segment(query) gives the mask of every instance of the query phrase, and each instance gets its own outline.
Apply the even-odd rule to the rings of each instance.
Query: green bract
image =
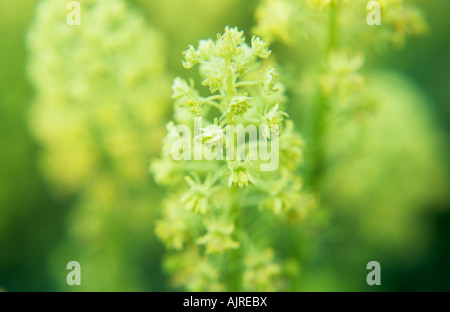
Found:
[[[139,290],[139,281],[147,278],[129,269],[130,263],[122,256],[128,253],[131,240],[135,249],[148,248],[148,234],[144,235],[152,225],[153,212],[147,205],[155,200],[155,194],[147,192],[150,186],[146,168],[149,155],[156,155],[162,135],[160,130],[164,125],[160,122],[167,113],[167,104],[170,100],[170,83],[166,74],[164,50],[165,46],[161,33],[147,25],[142,15],[122,0],[79,0],[83,22],[81,26],[66,25],[67,1],[53,0],[45,0],[37,2],[35,18],[26,40],[28,51],[28,70],[35,93],[35,99],[30,108],[30,129],[40,145],[39,165],[54,193],[73,196],[70,216],[67,221],[67,238],[55,254],[65,250],[78,251],[76,260],[82,263],[83,270],[90,273],[83,276],[83,290]],[[183,220],[167,224],[160,224],[159,233],[167,233],[164,227],[176,231],[170,244],[175,247],[181,246],[180,235]],[[61,285],[61,290],[68,286],[60,271],[56,270],[56,283]],[[115,235],[128,238],[124,240],[112,239]],[[132,224],[133,235],[129,230]]]

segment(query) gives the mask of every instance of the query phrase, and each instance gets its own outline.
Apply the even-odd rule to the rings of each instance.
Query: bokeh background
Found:
[[[128,44],[142,50],[142,58],[154,52],[159,64],[147,81],[148,89],[131,79],[130,88],[138,86],[141,98],[129,98],[125,87],[111,98],[96,94],[104,85],[87,88],[87,98],[95,95],[94,103],[114,103],[115,96],[123,96],[126,102],[141,103],[138,114],[145,116],[145,105],[148,101],[158,102],[154,119],[136,121],[136,128],[128,121],[115,126],[117,136],[100,136],[99,142],[109,142],[111,146],[133,146],[127,150],[86,149],[96,155],[107,155],[109,166],[94,164],[87,175],[74,182],[58,176],[58,170],[76,173],[77,157],[67,154],[55,154],[43,143],[50,141],[44,129],[60,134],[51,138],[63,144],[55,143],[56,149],[76,143],[81,134],[66,127],[72,119],[53,123],[54,119],[36,119],[36,107],[43,98],[55,101],[55,107],[68,99],[64,97],[65,79],[77,74],[76,68],[55,70],[58,79],[37,83],[39,75],[37,48],[30,48],[29,32],[37,29],[37,0],[0,1],[0,289],[8,291],[71,291],[75,290],[102,291],[173,291],[161,266],[164,248],[156,238],[153,228],[165,190],[155,184],[147,169],[149,160],[159,153],[159,142],[171,113],[170,90],[171,80],[178,75],[185,75],[181,62],[181,50],[203,38],[213,38],[227,25],[236,26],[250,33],[255,24],[255,11],[260,1],[136,0],[127,2],[152,33],[146,33],[155,44],[148,46],[134,40]],[[348,162],[331,172],[325,185],[325,205],[304,229],[310,233],[298,239],[289,237],[289,244],[305,246],[300,253],[308,253],[297,290],[340,291],[450,291],[450,202],[449,189],[450,77],[449,2],[445,0],[411,1],[421,8],[431,28],[427,36],[408,39],[403,49],[393,49],[369,56],[368,66],[374,69],[388,69],[390,73],[374,71],[373,76],[389,105],[396,108],[379,120],[368,140],[386,152],[377,155],[369,146],[362,161]],[[380,261],[382,269],[382,285],[376,288],[367,286],[365,265],[372,260]],[[72,260],[80,261],[82,270],[82,286],[66,286],[66,263]],[[288,64],[293,50],[277,42],[272,49],[280,64]],[[43,25],[41,31],[53,38],[43,40],[39,49],[51,52],[51,40],[58,41],[58,29]],[[292,94],[292,118],[301,124],[302,118]],[[134,52],[124,48],[123,57],[135,58]],[[122,113],[106,108],[106,115],[114,117]],[[56,169],[50,165],[59,161],[63,164]],[[68,112],[72,117],[78,114],[76,109]],[[65,118],[65,112],[53,118]],[[72,48],[64,52],[71,57]],[[96,130],[106,131],[100,124]],[[150,96],[159,91],[156,99]],[[340,172],[346,172],[344,181]],[[119,65],[111,70],[122,69]]]

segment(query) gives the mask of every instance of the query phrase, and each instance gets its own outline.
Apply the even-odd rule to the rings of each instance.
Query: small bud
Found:
[[[251,44],[255,54],[259,57],[262,58],[266,59],[271,55],[271,51],[267,49],[267,44],[260,39],[259,37],[254,36],[253,35]]]
[[[225,145],[226,139],[224,131],[221,127],[216,124],[212,125],[207,126],[209,127],[199,129],[202,131],[202,134],[194,139],[199,139],[209,147],[215,146],[220,147]]]
[[[270,139],[271,137],[271,133],[279,133],[280,128],[282,123],[284,119],[284,117],[288,117],[287,113],[286,113],[282,111],[278,111],[279,104],[277,104],[268,112],[266,112],[262,119],[261,125],[264,127],[263,130],[263,134],[265,138]]]
[[[248,109],[252,107],[251,103],[248,101],[252,99],[251,98],[246,96],[237,96],[232,99],[229,105],[229,111],[234,115],[242,115],[248,111]]]
[[[199,214],[204,214],[209,211],[210,205],[211,188],[207,183],[203,184],[199,181],[194,181],[189,175],[184,178],[190,187],[190,189],[181,199],[182,204],[184,204],[185,208],[190,211],[193,211]]]
[[[184,246],[184,244],[187,238],[187,221],[180,210],[178,205],[174,202],[167,202],[164,208],[164,218],[156,221],[156,225],[155,232],[158,237],[165,243],[168,248],[176,250],[181,250]]]
[[[278,75],[275,70],[274,67],[269,67],[264,76],[261,83],[264,91],[267,95],[271,95],[274,92],[278,91],[278,88],[275,88],[275,83],[277,82],[278,76]]]
[[[185,58],[185,61],[183,61],[183,65],[186,69],[190,69],[191,68],[196,64],[200,62],[200,60],[198,56],[196,51],[192,45],[189,45],[189,47],[185,52],[184,50],[183,54]]]
[[[201,113],[201,105],[199,100],[190,96],[184,95],[179,101],[179,106],[182,107],[186,108],[191,115],[196,116],[200,115]]]
[[[210,90],[211,93],[215,93],[218,90],[223,87],[225,77],[223,73],[216,71],[214,72],[209,72],[205,74],[206,78],[206,79],[203,80],[202,85],[205,86],[209,86]]]
[[[192,89],[192,84],[191,82],[191,86],[189,85],[188,85],[187,81],[178,77],[176,77],[173,83],[172,88],[173,93],[172,98],[173,98],[177,99],[182,97],[185,95],[190,93]]]
[[[227,250],[231,249],[235,249],[240,247],[240,243],[232,239],[231,235],[234,231],[234,224],[226,220],[217,220],[213,219],[205,222],[205,225],[207,229],[207,233],[203,236],[197,239],[197,243],[206,246],[206,254],[220,254]]]
[[[264,249],[266,250],[254,252],[247,255],[244,260],[245,265],[245,269],[243,279],[244,288],[248,290],[257,289],[264,291],[272,292],[275,290],[274,283],[274,279],[278,277],[281,273],[281,269],[279,265],[274,261],[274,251],[270,248]]]
[[[202,58],[200,59],[208,60],[212,57],[216,55],[216,47],[214,41],[210,39],[206,40],[200,40],[197,52],[198,57]]]
[[[253,167],[253,163],[249,160],[241,161],[237,160],[229,163],[229,168],[231,172],[228,182],[230,187],[231,186],[245,187],[250,184],[254,184],[255,181],[249,169]]]

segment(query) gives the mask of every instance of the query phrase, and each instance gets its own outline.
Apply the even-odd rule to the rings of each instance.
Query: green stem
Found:
[[[334,49],[337,44],[337,39],[338,35],[337,33],[338,29],[337,24],[337,4],[333,1],[330,6],[330,17],[329,32],[328,49],[328,53],[332,51]]]
[[[249,86],[253,86],[258,84],[261,83],[261,80],[257,81],[244,81],[238,82],[234,85],[237,87]]]
[[[224,96],[222,95],[214,95],[207,97],[202,100],[201,103],[210,101],[219,100],[223,100],[224,98]]]
[[[215,67],[220,69],[220,68],[217,64],[207,61],[201,59],[200,58],[199,63]]]
[[[219,104],[213,101],[208,101],[210,100],[203,102],[203,104],[206,104],[211,105],[211,106],[216,108],[222,113],[224,112],[224,108]]]
[[[325,148],[324,139],[326,131],[326,127],[327,111],[329,103],[328,99],[322,92],[319,87],[317,98],[316,108],[314,112],[314,120],[312,128],[312,148],[310,160],[311,164],[311,168],[308,175],[308,181],[311,189],[316,192],[320,192],[322,179],[325,168]],[[337,20],[338,10],[336,2],[332,2],[330,6],[330,12],[329,35],[326,49],[325,58],[328,58],[330,52],[334,50],[338,43],[338,29]]]

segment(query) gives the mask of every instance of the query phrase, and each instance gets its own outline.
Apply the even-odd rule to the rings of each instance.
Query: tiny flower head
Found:
[[[264,0],[256,11],[257,26],[255,28],[255,33],[263,36],[267,41],[272,42],[278,39],[285,43],[290,43],[292,40],[292,30],[297,20],[299,11],[295,2],[290,0]]]
[[[173,91],[172,98],[177,99],[178,99],[186,95],[191,93],[193,90],[193,83],[191,80],[190,86],[187,81],[178,77],[176,77],[172,85],[172,93]]]
[[[224,85],[225,76],[223,72],[216,70],[212,69],[214,70],[210,70],[203,75],[206,77],[202,82],[203,87],[204,86],[208,86],[210,90],[211,93],[215,93],[217,90],[221,89]]]
[[[216,56],[216,46],[213,40],[209,39],[207,40],[200,40],[197,52],[198,57],[199,57],[204,60],[208,60],[212,57]]]
[[[364,62],[364,55],[361,53],[353,53],[348,50],[341,50],[337,51],[332,51],[329,56],[329,70],[320,79],[320,84],[325,96],[334,96],[341,105],[346,104],[348,105],[348,99],[360,92],[364,84],[364,78],[358,71],[362,66]]]
[[[179,101],[179,106],[182,107],[186,108],[190,114],[194,115],[192,116],[197,116],[201,114],[201,105],[200,100],[191,96],[185,95]]]
[[[194,180],[191,176],[186,176],[185,179],[188,184],[190,188],[188,192],[185,193],[181,199],[182,204],[184,205],[187,210],[195,212],[199,214],[205,214],[209,209],[211,204],[210,199],[213,192],[214,191],[208,179],[205,180],[205,183],[201,183],[200,179],[194,175]]]
[[[179,180],[178,174],[179,172],[179,166],[176,162],[169,158],[164,158],[162,159],[157,159],[153,161],[150,165],[150,170],[153,174],[156,182],[163,185],[169,185]]]
[[[302,138],[299,134],[294,131],[294,126],[292,120],[287,120],[285,123],[285,127],[280,137],[280,164],[290,170],[296,168],[303,159],[303,149],[304,143]]]
[[[357,52],[355,53],[347,49],[342,50],[337,50],[339,51],[333,50],[330,54],[328,60],[329,66],[332,72],[339,73],[337,74],[342,74],[356,71],[360,69],[364,63],[364,54]]]
[[[177,253],[173,253],[164,260],[164,268],[169,272],[173,274],[172,279],[173,287],[185,286],[186,290],[191,292],[208,291],[224,291],[224,285],[219,282],[219,277],[220,275],[217,266],[213,265],[208,257],[201,255],[197,246],[190,246],[189,248]]]
[[[200,60],[195,49],[192,45],[189,45],[189,47],[185,52],[184,50],[183,54],[185,58],[185,61],[183,61],[183,66],[187,69],[189,69],[193,67],[194,65],[199,63],[200,61]]]
[[[249,160],[247,159],[243,161],[238,160],[230,162],[228,166],[230,171],[231,171],[228,182],[229,186],[233,186],[244,187],[249,186],[247,185],[256,183],[250,169],[255,165]]]
[[[269,67],[264,76],[261,82],[264,92],[268,95],[272,94],[274,92],[278,91],[278,88],[275,88],[275,83],[277,82],[278,76],[278,75],[275,70],[274,67]]]
[[[245,38],[243,35],[243,31],[238,31],[237,27],[232,28],[226,27],[225,32],[223,35],[218,34],[217,49],[218,55],[224,58],[229,58],[238,55],[240,52],[240,46],[245,42]]]
[[[239,248],[240,244],[239,242],[233,240],[231,237],[234,231],[234,224],[227,220],[220,220],[213,219],[205,221],[205,225],[208,232],[204,236],[200,237],[197,241],[198,244],[206,246],[206,254],[220,254],[227,250]]]
[[[166,245],[169,249],[180,250],[183,248],[184,242],[186,238],[185,231],[187,227],[186,222],[180,219],[172,220],[161,219],[156,221],[155,233]]]
[[[262,119],[261,125],[263,128],[263,134],[265,138],[269,139],[271,138],[271,134],[278,134],[282,123],[284,119],[284,117],[289,117],[286,113],[282,111],[278,111],[279,105],[278,103],[264,115]]]
[[[226,143],[226,138],[225,133],[223,128],[218,125],[218,120],[216,117],[214,124],[209,126],[200,128],[202,132],[202,134],[194,138],[194,140],[200,140],[209,147],[215,146],[220,147],[225,145]]]
[[[245,95],[243,96],[237,96],[233,98],[230,102],[229,107],[229,112],[234,115],[242,115],[248,111],[248,109],[252,107],[252,105],[250,102],[251,98]]]
[[[178,250],[182,249],[187,238],[188,221],[185,217],[182,210],[180,210],[179,206],[173,201],[168,201],[164,207],[164,218],[156,221],[156,225],[155,232],[158,237],[165,243],[168,248]]]
[[[270,56],[271,52],[271,51],[267,49],[267,44],[258,37],[254,36],[252,37],[252,41],[251,43],[254,54],[261,58],[267,59]]]
[[[282,178],[272,184],[270,190],[268,190],[268,198],[264,201],[264,206],[276,214],[279,214],[283,212],[286,212],[296,207],[299,203],[301,199],[301,183],[300,179],[289,179],[288,171],[284,171]]]
[[[243,278],[243,282],[245,289],[250,290],[254,289],[258,289],[262,291],[276,291],[274,286],[276,278],[280,275],[281,271],[280,265],[276,263],[274,259],[274,253],[272,249],[268,248],[262,251],[251,252],[247,255],[244,260],[245,266],[245,270]]]

